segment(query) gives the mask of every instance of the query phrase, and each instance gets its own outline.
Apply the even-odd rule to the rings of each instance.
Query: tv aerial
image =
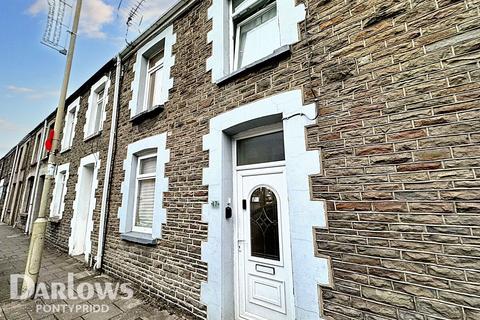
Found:
[[[47,0],[48,4],[48,9],[47,22],[45,30],[42,38],[41,43],[55,50],[64,55],[68,54],[67,53],[66,44],[62,44],[60,43],[62,39],[65,32],[70,33],[70,26],[64,23],[65,16],[67,11],[72,11],[73,5],[69,1],[65,0]]]
[[[130,28],[134,25],[140,27],[143,21],[143,16],[141,12],[143,8],[145,3],[148,0],[136,0],[130,8],[126,21],[126,26],[127,26],[126,30],[125,39],[126,43],[129,44],[128,37],[129,32]],[[119,7],[118,6],[119,9],[123,0],[120,0]]]

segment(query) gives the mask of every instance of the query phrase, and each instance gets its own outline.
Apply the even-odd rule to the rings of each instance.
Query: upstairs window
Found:
[[[103,123],[106,117],[106,113],[105,109],[108,102],[108,92],[110,84],[110,80],[107,76],[103,76],[97,83],[93,85],[91,89],[90,94],[88,101],[88,108],[86,114],[86,122],[84,128],[84,139],[88,139],[93,136],[95,136],[101,132],[103,128]]]
[[[102,88],[95,92],[95,103],[94,107],[95,107],[94,117],[92,120],[93,130],[92,128],[93,133],[96,133],[100,131],[101,127],[101,123],[104,106],[105,98],[105,87],[102,87]]]
[[[232,3],[232,17],[234,29],[234,59],[233,70],[241,68],[254,62],[272,53],[281,46],[280,37],[280,30],[278,18],[276,1],[244,0],[234,0]]]
[[[32,152],[31,164],[35,164],[38,160],[42,147],[42,132],[38,132],[36,136],[33,149]]]
[[[306,13],[305,6],[296,0],[213,0],[207,14],[212,20],[212,28],[208,36],[208,41],[212,43],[212,55],[206,60],[207,71],[212,71],[212,78],[214,82],[219,83],[225,81],[232,73],[236,73],[247,66],[251,66],[269,59],[273,59],[277,56],[290,50],[289,46],[299,41],[300,37],[299,23],[305,20]]]
[[[46,130],[45,135],[45,136],[43,140],[43,144],[42,148],[43,150],[42,155],[42,159],[46,159],[49,153],[47,150],[47,148],[45,146],[46,143],[49,138],[50,134],[54,129],[54,121],[53,121],[48,124],[47,132]]]
[[[134,78],[132,84],[132,98],[129,104],[132,119],[142,114],[157,110],[167,102],[169,97],[169,91],[173,86],[173,80],[170,73],[176,57],[172,53],[172,47],[176,40],[172,25],[170,25],[159,34],[151,39],[137,51],[134,70]]]
[[[79,107],[79,102],[80,98],[79,98],[67,108],[67,113],[65,117],[65,123],[63,133],[62,144],[61,142],[62,148],[60,150],[65,151],[71,148],[73,144],[73,140],[75,135],[75,130],[77,119],[77,115]]]
[[[144,110],[152,109],[154,107],[161,104],[160,95],[162,84],[162,76],[163,66],[164,50],[163,45],[153,56],[148,59],[148,64],[145,89],[145,96],[144,100],[146,103]]]

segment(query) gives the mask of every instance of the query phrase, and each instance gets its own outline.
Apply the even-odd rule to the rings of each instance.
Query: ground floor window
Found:
[[[136,202],[134,216],[134,224],[133,231],[150,231],[152,227],[155,199],[155,184],[156,180],[155,176],[156,172],[157,158],[155,154],[151,154],[137,158],[138,159],[136,182],[136,195],[135,200]]]

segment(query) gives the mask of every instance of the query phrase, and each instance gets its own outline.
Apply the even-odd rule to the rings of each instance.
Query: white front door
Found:
[[[93,180],[95,168],[93,164],[83,166],[79,178],[79,191],[77,195],[77,206],[74,215],[74,224],[72,224],[73,245],[71,251],[71,255],[75,256],[84,254],[86,249],[87,233],[90,227],[90,221],[89,216],[93,209],[92,199],[94,196],[95,189],[93,187]]]
[[[290,235],[289,231],[288,202],[285,173],[283,165],[278,167],[244,170],[237,170],[237,207],[236,240],[238,244],[235,249],[236,261],[236,314],[238,319],[272,320],[295,319],[291,258]]]

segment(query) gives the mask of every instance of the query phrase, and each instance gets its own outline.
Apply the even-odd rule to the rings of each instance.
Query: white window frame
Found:
[[[103,124],[106,119],[106,105],[108,104],[109,94],[110,80],[107,76],[103,76],[100,80],[91,87],[91,89],[88,101],[88,108],[86,114],[86,120],[84,128],[84,140],[88,139],[99,134],[103,129]],[[98,96],[101,91],[104,91],[100,114],[99,125],[98,129],[95,128],[96,117],[98,112],[98,103],[99,101]]]
[[[75,130],[77,122],[78,113],[80,105],[80,96],[75,101],[68,106],[67,111],[65,117],[64,125],[63,134],[61,145],[61,152],[65,151],[70,150],[73,144],[73,140],[75,135]],[[74,111],[73,119],[70,119],[73,109]]]
[[[149,58],[153,56],[156,48],[163,42],[164,55],[162,60],[163,62],[161,74],[161,86],[158,95],[158,101],[157,105],[162,105],[169,100],[169,90],[173,88],[173,80],[171,77],[171,69],[175,62],[175,57],[172,53],[172,47],[176,41],[176,36],[173,32],[173,26],[170,25],[149,41],[137,51],[134,69],[134,78],[131,84],[132,98],[129,103],[130,114],[131,118],[149,110],[146,99],[147,95],[147,75]]]
[[[232,0],[212,0],[212,4],[208,11],[208,18],[212,20],[212,29],[208,34],[208,42],[212,44],[212,56],[207,59],[207,71],[212,71],[212,78],[213,82],[218,82],[229,75],[234,69],[234,54],[233,45],[234,35],[233,31],[234,27],[232,13]],[[300,36],[299,23],[305,20],[306,12],[304,4],[296,4],[297,0],[276,0],[277,18],[279,22],[280,34],[280,48],[285,46],[294,44],[300,40]],[[247,0],[237,8],[236,12],[240,12],[261,0]]]
[[[166,210],[163,206],[163,193],[168,191],[168,179],[165,175],[165,164],[169,162],[170,158],[170,151],[166,147],[167,132],[153,136],[134,142],[128,146],[126,159],[124,160],[123,167],[125,171],[125,176],[121,186],[122,200],[122,204],[118,211],[119,223],[119,233],[126,234],[133,232],[140,232],[134,226],[134,219],[136,208],[137,186],[137,178],[140,157],[155,155],[157,159],[155,178],[155,195],[152,228],[148,230],[144,230],[143,234],[149,235],[153,239],[160,239],[162,234],[162,224],[166,222]]]
[[[268,2],[268,0],[245,0],[234,12],[233,5],[233,0],[230,3],[230,11],[231,9],[230,22],[231,27],[230,29],[232,42],[230,46],[231,53],[230,54],[231,58],[230,71],[233,72],[237,70],[243,68],[239,66],[240,31],[242,26],[261,15],[272,8],[277,6],[276,2],[279,0],[275,0],[262,9],[252,13],[247,17],[236,23],[235,21],[249,6],[257,5],[262,2]],[[275,18],[278,22],[278,11]]]
[[[157,51],[151,57],[147,59],[147,67],[145,83],[144,103],[143,112],[156,106],[154,99],[153,97],[150,104],[150,98],[151,90],[155,90],[155,88],[158,84],[161,87],[156,89],[161,92],[162,86],[162,82],[155,82],[155,87],[152,89],[150,79],[151,79],[151,75],[160,71],[161,76],[163,71],[164,55],[151,69],[149,66],[151,61],[156,54],[159,54],[159,51]],[[165,51],[162,47],[163,55]]]
[[[19,156],[15,172],[19,172],[24,169],[23,167],[25,159],[26,153],[26,151],[28,147],[28,142],[25,142],[20,148]]]
[[[0,182],[0,200],[2,200],[3,193],[5,180],[3,179],[1,179]]]
[[[40,153],[41,153],[42,149],[42,131],[41,131],[36,134],[33,148],[32,152],[31,163],[32,165],[38,162]]]
[[[232,149],[232,139],[226,133],[240,125],[244,126],[250,122],[253,126],[259,120],[271,116],[278,116],[282,119],[292,118],[283,122],[287,189],[289,200],[290,233],[295,241],[291,242],[292,252],[296,255],[292,259],[293,279],[295,294],[295,313],[299,319],[322,319],[321,312],[318,285],[332,286],[332,281],[330,259],[314,255],[316,242],[314,237],[313,228],[323,228],[327,227],[326,206],[325,201],[312,201],[310,195],[309,177],[321,171],[319,151],[306,150],[306,139],[305,128],[313,124],[317,108],[316,104],[304,105],[302,90],[295,90],[280,93],[224,112],[210,119],[208,134],[203,136],[203,150],[209,152],[209,163],[203,174],[203,185],[208,186],[208,202],[218,201],[221,209],[230,204],[233,191],[233,159],[228,156]],[[226,219],[219,212],[217,207],[206,204],[202,207],[202,222],[209,224],[207,240],[202,243],[202,260],[208,267],[208,279],[201,284],[200,301],[207,306],[207,319],[233,319],[235,312],[234,290],[230,289],[234,281],[233,276],[234,262],[230,254],[236,244],[232,238],[232,222]],[[300,112],[308,117],[290,117]]]
[[[35,183],[34,177],[33,175],[28,177],[25,180],[25,187],[23,191],[23,195],[21,207],[21,212],[23,213],[27,213],[29,212],[30,202],[31,196],[32,196]]]
[[[50,218],[59,220],[62,218],[65,207],[65,198],[67,191],[68,182],[69,176],[69,163],[58,166],[57,171],[55,178],[55,184],[53,192],[53,196],[50,207]],[[64,177],[63,185],[61,182],[62,177]]]
[[[133,210],[132,219],[133,219],[132,224],[132,231],[136,232],[152,234],[152,228],[140,227],[136,226],[136,219],[138,212],[138,206],[139,187],[140,181],[153,179],[156,183],[156,172],[149,174],[140,174],[141,166],[141,161],[153,158],[157,158],[157,153],[149,153],[149,154],[142,156],[137,157],[137,161],[135,190],[135,194]],[[154,212],[152,214],[152,221],[153,217]],[[155,198],[154,201],[155,203]]]

